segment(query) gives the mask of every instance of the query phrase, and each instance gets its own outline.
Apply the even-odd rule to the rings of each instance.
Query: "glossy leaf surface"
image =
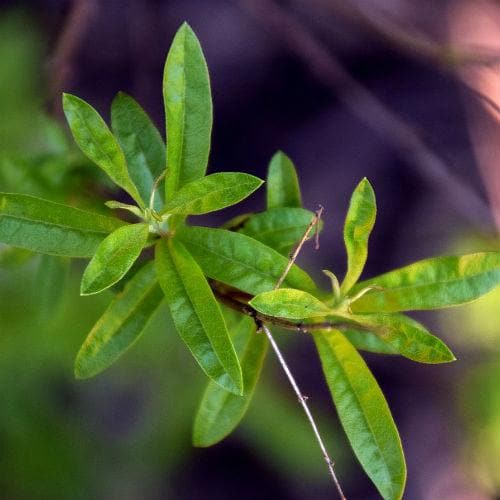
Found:
[[[265,245],[245,235],[225,230],[193,226],[180,229],[178,235],[186,245],[207,276],[254,295],[273,289],[288,263],[288,259]],[[313,281],[303,270],[294,265],[288,274],[283,284],[283,287],[303,289],[313,293],[316,289]]]
[[[95,163],[120,187],[127,191],[139,205],[144,206],[140,195],[129,174],[124,154],[119,144],[98,112],[90,105],[83,100],[71,94],[63,94],[63,109],[75,141],[86,156]]]
[[[344,227],[344,240],[347,253],[348,267],[346,275],[341,285],[341,293],[346,294],[358,280],[362,272],[365,265],[368,253],[368,240],[376,219],[376,202],[374,192],[368,180],[364,178],[355,189],[352,195]]]
[[[321,317],[331,314],[331,309],[322,302],[309,293],[294,289],[281,288],[279,289],[262,293],[254,297],[249,303],[252,307],[261,313],[270,316],[298,320],[310,318]]]
[[[159,132],[141,106],[130,96],[120,91],[113,101],[111,109],[112,129],[120,144],[126,158],[129,173],[131,178],[138,190],[144,203],[148,205],[154,182],[165,171],[166,158],[165,145]],[[162,206],[163,192],[156,194],[154,208],[159,211]]]
[[[163,90],[167,128],[167,158],[166,199],[169,200],[176,191],[185,184],[201,177],[205,174],[209,154],[212,123],[212,103],[208,70],[200,44],[196,36],[188,24],[184,23],[175,36],[168,54],[164,70],[163,85]]]
[[[147,224],[132,224],[124,226],[115,231],[105,238],[99,246],[95,254],[89,263],[83,275],[81,285],[81,295],[88,295],[98,293],[118,282],[127,272],[139,256],[147,241],[149,234],[149,229]]]
[[[267,339],[264,335],[256,333],[255,323],[251,318],[243,317],[239,324],[235,328],[234,341],[242,367],[244,388],[243,396],[238,396],[225,390],[213,382],[209,382],[204,394],[194,422],[193,435],[193,445],[201,447],[206,447],[215,444],[223,439],[235,429],[246,413],[259,377],[267,349]]]
[[[93,255],[98,246],[107,235],[123,225],[122,221],[109,217],[26,195],[16,194],[0,194],[0,241],[9,245],[47,254],[74,257],[89,257]]]
[[[167,241],[163,240],[157,243],[155,256],[158,279],[166,298],[176,329],[196,360],[207,375],[223,388],[233,393],[241,395],[243,391],[243,382],[241,368],[221,311],[217,302],[200,268],[193,258],[180,242],[171,239]]]
[[[235,204],[247,197],[261,185],[263,181],[252,175],[241,173],[216,173],[201,178],[186,184],[180,188],[166,205],[162,211],[164,213],[169,213],[189,215],[194,215],[203,214],[218,210]]]
[[[251,216],[244,223],[239,232],[247,235],[261,242],[282,254],[287,256],[290,252],[303,236],[307,228],[314,216],[311,212],[302,208],[288,208],[274,208]]]
[[[300,207],[302,206],[300,189],[296,171],[292,162],[288,156],[279,150],[273,157],[269,165],[267,180],[267,209],[283,207]]]
[[[133,276],[127,284],[122,292],[116,296],[92,329],[79,351],[75,363],[75,374],[77,378],[89,378],[99,373],[111,365],[135,343],[145,329],[150,319],[160,304],[164,297],[156,279],[156,273],[153,263],[148,263]]]
[[[397,500],[402,498],[406,477],[406,467],[400,439],[393,419],[383,394],[375,379],[363,359],[341,332],[335,330],[315,333],[314,337],[321,360],[324,374],[343,427],[355,454],[366,472],[376,486],[383,498],[387,500]]]
[[[410,310],[433,309],[466,303],[475,299],[488,292],[500,284],[500,252],[483,252],[466,255],[442,257],[426,259],[360,283],[353,289],[353,294],[369,285],[377,285],[384,289],[371,291],[352,304],[352,310],[356,312],[390,312]]]

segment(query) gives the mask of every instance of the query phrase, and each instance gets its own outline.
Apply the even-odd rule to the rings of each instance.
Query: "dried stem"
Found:
[[[312,414],[307,404],[307,397],[303,395],[282,354],[270,330],[265,322],[276,324],[277,321],[283,321],[276,318],[263,317],[254,311],[253,315],[259,328],[263,330],[272,347],[275,354],[293,389],[308,419],[327,465],[340,497],[342,500],[346,499],[338,479],[334,470],[334,462],[330,457]],[[292,253],[285,269],[275,285],[275,289],[278,289],[284,281],[288,273],[295,262],[300,252],[308,238],[313,228],[318,225],[324,208],[320,206],[307,228],[303,236]],[[294,324],[293,328],[305,332],[303,324]],[[319,244],[316,240],[316,250]]]
[[[278,360],[290,383],[297,397],[299,402],[302,406],[312,428],[324,458],[327,464],[330,474],[335,484],[341,499],[346,500],[346,499],[334,470],[334,462],[330,457],[311,412],[307,404],[307,397],[302,394],[272,334],[268,327],[263,323],[261,327],[268,339]]]
[[[315,215],[309,224],[303,236],[297,245],[290,258],[287,265],[275,286],[275,290],[276,289],[280,288],[288,273],[295,262],[303,246],[309,237],[309,235],[312,230],[319,222],[324,209],[321,205],[320,208],[316,211]],[[316,249],[318,248],[318,244],[316,242]]]

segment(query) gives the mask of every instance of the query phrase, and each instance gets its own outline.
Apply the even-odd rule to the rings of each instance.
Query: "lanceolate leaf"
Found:
[[[376,204],[374,192],[368,180],[365,177],[358,185],[352,195],[344,227],[344,239],[347,253],[348,263],[348,267],[346,275],[341,285],[341,292],[346,295],[360,277],[367,259],[368,249],[368,240],[376,219]]]
[[[99,373],[111,365],[136,342],[146,327],[153,314],[160,304],[164,297],[156,279],[156,272],[153,263],[148,263],[133,276],[122,292],[117,295],[92,329],[77,355],[75,363],[75,374],[77,378],[89,378]]]
[[[193,181],[186,184],[177,191],[171,200],[166,205],[161,213],[171,213],[187,215],[194,215],[207,213],[225,208],[238,202],[247,197],[261,185],[263,181],[251,175],[242,173],[216,173]]]
[[[9,245],[47,254],[74,257],[91,257],[101,241],[110,233],[123,225],[123,221],[26,195],[0,193],[0,241]]]
[[[357,457],[366,472],[376,486],[383,498],[387,500],[396,500],[402,498],[406,477],[406,468],[400,438],[386,401],[375,379],[362,358],[341,332],[335,330],[315,333],[314,338],[317,346],[325,376],[344,430]]]
[[[270,161],[267,180],[267,209],[283,207],[302,207],[300,190],[297,176],[295,168],[292,162],[288,156],[279,150]]]
[[[130,177],[137,187],[143,201],[148,204],[154,182],[165,170],[166,159],[165,146],[161,136],[149,117],[138,103],[130,96],[120,91],[113,101],[111,110],[112,128],[122,148],[126,158]],[[162,204],[163,192],[156,194],[154,208],[160,211]]]
[[[267,245],[282,254],[287,256],[293,248],[303,236],[314,215],[309,211],[302,208],[289,208],[285,207],[270,209],[258,214],[252,215],[243,225],[239,232],[247,235]]]
[[[167,128],[167,159],[166,200],[171,199],[174,192],[183,185],[201,177],[205,174],[209,153],[212,122],[212,103],[208,71],[203,53],[197,38],[188,24],[184,23],[178,31],[173,41],[166,60],[163,82],[163,90]]]
[[[448,347],[438,338],[434,336],[422,325],[416,321],[402,314],[365,314],[363,315],[356,315],[352,318],[361,325],[372,329],[379,339],[388,345],[390,349],[403,356],[418,362],[434,364],[454,361],[456,359]]]
[[[139,205],[145,206],[138,191],[131,179],[127,167],[125,157],[117,141],[102,118],[95,109],[83,100],[70,94],[63,94],[63,106],[66,117],[75,141],[86,156],[94,162],[119,186],[129,193]]]
[[[147,241],[149,233],[149,229],[147,224],[142,223],[123,226],[106,237],[99,246],[94,256],[89,263],[83,275],[81,285],[81,294],[86,295],[95,294],[111,286],[120,280],[127,272],[139,256]]]
[[[371,291],[352,304],[352,311],[357,312],[390,312],[410,310],[433,309],[466,303],[478,298],[500,284],[500,252],[485,252],[459,256],[440,257],[423,260],[360,283],[355,286],[352,293],[355,293],[369,285],[376,285],[382,288]]]
[[[254,297],[249,303],[253,308],[265,315],[296,320],[326,316],[332,312],[330,308],[309,293],[294,289],[282,288],[262,293]]]
[[[288,263],[288,259],[265,245],[245,235],[220,229],[215,229],[195,226],[179,229],[177,233],[200,265],[206,275],[212,278],[254,295],[273,289]],[[284,287],[302,289],[314,294],[316,288],[311,278],[302,270],[294,265],[288,274],[283,284]]]
[[[242,366],[244,390],[243,396],[239,396],[229,393],[213,382],[209,382],[204,394],[194,422],[193,435],[193,445],[201,447],[208,447],[220,441],[232,432],[244,417],[249,405],[257,382],[259,378],[263,362],[267,349],[267,339],[264,335],[256,333],[255,322],[250,318],[244,317],[235,330],[234,341]]]
[[[157,243],[155,256],[158,279],[165,295],[175,325],[181,337],[205,373],[223,388],[238,395],[243,394],[243,384],[241,368],[228,332],[219,306],[199,266],[180,242],[171,239],[167,241],[163,240]]]

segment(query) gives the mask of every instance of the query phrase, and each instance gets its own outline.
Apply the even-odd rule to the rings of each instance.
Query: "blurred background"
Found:
[[[342,225],[351,191],[364,175],[370,179],[377,194],[379,212],[365,277],[429,256],[500,248],[500,205],[500,7],[497,1],[427,0],[65,0],[3,1],[0,5],[0,191],[27,193],[99,211],[104,201],[113,197],[106,179],[73,146],[61,116],[60,92],[69,91],[89,101],[107,117],[113,96],[119,89],[134,95],[164,132],[161,85],[164,59],[176,29],[186,19],[199,36],[210,68],[215,115],[210,171],[241,170],[264,177],[270,156],[281,148],[296,162],[307,208],[326,207],[320,251],[306,247],[299,261],[327,287],[322,268],[345,272]],[[85,262],[50,259],[0,245],[0,499],[320,499],[336,497],[308,425],[275,360],[270,355],[248,415],[234,435],[208,450],[191,447],[191,423],[206,381],[177,337],[165,310],[159,311],[139,342],[117,364],[93,380],[75,381],[72,366],[78,347],[113,295],[78,297],[78,285]],[[452,365],[426,366],[395,357],[365,355],[386,395],[401,433],[408,464],[407,499],[500,499],[500,294],[498,290],[469,306],[418,316],[432,331],[446,340],[459,360]],[[317,417],[349,499],[375,499],[379,496],[350,453],[326,388],[312,343],[307,338],[278,332],[278,339]],[[243,209],[262,210],[263,192],[252,197]],[[234,214],[229,209],[207,220],[215,226]]]

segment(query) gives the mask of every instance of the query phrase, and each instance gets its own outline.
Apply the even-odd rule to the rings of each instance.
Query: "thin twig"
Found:
[[[324,209],[321,205],[316,212],[313,218],[307,227],[305,232],[303,236],[297,245],[290,258],[282,274],[275,285],[275,289],[280,288],[284,281],[288,273],[295,262],[303,246],[309,237],[311,231],[319,222]]]
[[[353,329],[371,331],[368,328],[341,320],[327,321],[317,323],[295,322],[281,318],[270,316],[260,313],[251,307],[247,302],[253,298],[250,294],[247,298],[243,292],[230,290],[227,286],[215,281],[211,281],[210,284],[213,292],[219,302],[233,310],[252,318],[257,322],[266,323],[288,330],[305,333],[322,330],[332,330],[336,329],[341,331]]]
[[[257,324],[265,333],[279,362],[289,381],[308,419],[327,465],[331,476],[335,484],[341,500],[346,500],[334,469],[334,462],[330,457],[327,450],[312,414],[307,404],[307,397],[302,394],[295,379],[290,370],[270,330],[263,321],[257,320]],[[305,231],[303,236],[297,245],[288,262],[282,274],[275,285],[275,290],[280,287],[297,258],[300,252],[308,238],[313,228],[319,224],[324,207],[320,206]],[[300,331],[305,331],[303,323],[296,326]]]
[[[311,412],[306,402],[307,398],[301,392],[279,348],[276,343],[272,334],[268,327],[263,323],[261,327],[268,339],[278,360],[290,383],[308,419],[327,465],[331,476],[337,488],[339,495],[342,500],[346,499],[334,470],[334,462],[330,457]]]
[[[350,74],[333,54],[328,51],[306,27],[284,9],[271,0],[240,0],[240,4],[272,33],[278,40],[283,42],[307,65],[318,80],[336,91],[339,99],[357,118],[371,128],[385,140],[406,155],[428,182],[447,196],[449,201],[464,218],[475,224],[485,225],[491,223],[491,214],[487,203],[467,184],[457,177],[444,161],[425,143],[411,125],[392,111],[363,85]]]

